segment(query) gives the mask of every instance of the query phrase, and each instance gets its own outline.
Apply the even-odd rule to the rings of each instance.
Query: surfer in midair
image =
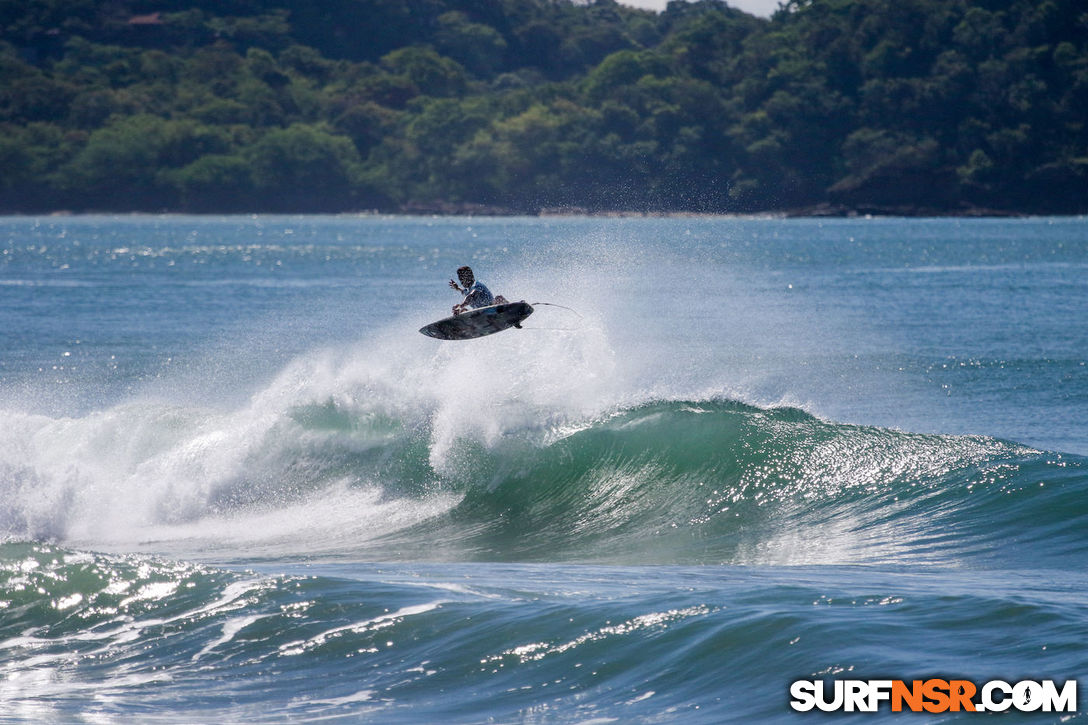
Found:
[[[508,302],[502,295],[495,297],[482,282],[475,280],[472,269],[467,266],[462,266],[456,272],[461,285],[451,279],[449,283],[450,287],[465,296],[462,302],[453,306],[453,313],[457,315],[467,310],[499,304],[504,304]]]

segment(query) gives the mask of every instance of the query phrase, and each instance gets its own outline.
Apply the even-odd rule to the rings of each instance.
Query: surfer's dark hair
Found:
[[[463,266],[457,269],[457,275],[460,277],[467,274],[468,275],[474,276],[472,270],[469,266]]]

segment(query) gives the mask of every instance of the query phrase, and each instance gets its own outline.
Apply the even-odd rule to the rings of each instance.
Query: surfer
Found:
[[[461,285],[451,279],[449,283],[450,287],[456,291],[465,295],[461,303],[453,306],[453,312],[456,316],[467,310],[499,304],[506,304],[507,300],[501,296],[494,296],[483,283],[475,280],[473,272],[469,266],[462,266],[456,272]]]

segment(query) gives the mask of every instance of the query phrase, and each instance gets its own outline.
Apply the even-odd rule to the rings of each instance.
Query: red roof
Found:
[[[132,16],[128,21],[128,25],[162,25],[161,12],[155,12],[150,14]]]

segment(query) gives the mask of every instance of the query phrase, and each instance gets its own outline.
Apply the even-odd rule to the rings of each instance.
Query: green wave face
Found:
[[[994,565],[1028,553],[994,546],[1009,538],[1046,541],[1045,549],[1031,552],[1034,562],[1070,554],[1080,546],[1074,532],[1087,510],[1069,501],[1085,484],[1084,461],[986,438],[921,435],[876,428],[828,423],[795,409],[761,409],[729,401],[656,403],[621,412],[545,442],[515,437],[489,447],[467,445],[457,452],[458,463],[443,484],[464,492],[464,499],[448,513],[372,542],[374,554],[415,558],[694,564],[709,563],[767,564],[988,561]]]

